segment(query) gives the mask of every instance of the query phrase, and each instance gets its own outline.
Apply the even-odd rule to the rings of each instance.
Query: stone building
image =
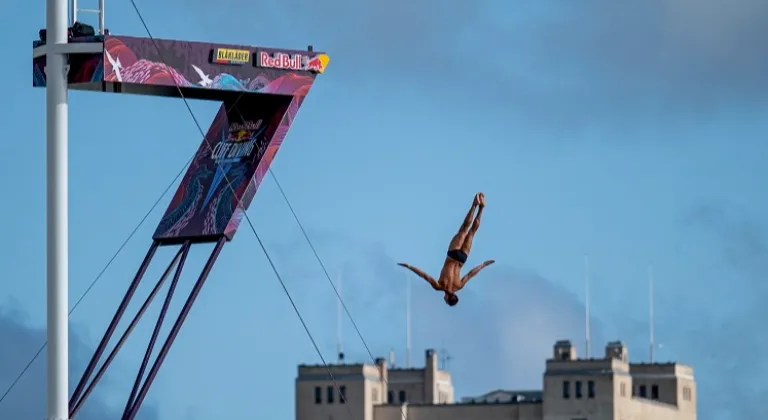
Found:
[[[626,347],[620,342],[607,343],[603,358],[578,359],[573,345],[568,341],[559,341],[554,345],[552,357],[546,361],[541,390],[513,391],[497,390],[481,396],[464,398],[459,402],[454,402],[454,392],[450,373],[438,368],[437,351],[427,349],[424,368],[408,369],[388,367],[385,359],[378,359],[375,364],[351,364],[299,366],[296,382],[296,420],[559,420],[696,420],[696,388],[692,367],[677,363],[630,363]]]

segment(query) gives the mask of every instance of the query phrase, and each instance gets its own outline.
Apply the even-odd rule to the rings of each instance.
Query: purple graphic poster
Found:
[[[152,237],[164,244],[180,243],[187,240],[198,242],[215,241],[223,235],[231,240],[252,200],[258,187],[283,140],[298,110],[302,98],[282,95],[245,95],[237,101],[224,103],[218,113],[169,206]]]
[[[225,92],[249,92],[263,94],[275,94],[299,96],[306,96],[318,73],[311,71],[273,66],[268,67],[258,66],[251,62],[262,53],[268,52],[269,56],[294,55],[309,63],[327,55],[320,53],[310,53],[305,51],[279,50],[254,47],[195,42],[188,42],[120,36],[108,36],[104,43],[104,67],[103,76],[105,82],[161,87],[175,87]],[[213,55],[220,50],[247,54],[250,62],[237,64],[227,64],[216,61]]]

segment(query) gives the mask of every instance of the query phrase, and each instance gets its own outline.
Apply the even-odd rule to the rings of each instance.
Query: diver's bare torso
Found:
[[[494,263],[493,259],[486,261],[468,272],[465,276],[461,278],[461,269],[466,262],[470,253],[474,236],[479,228],[481,216],[485,205],[485,198],[483,193],[477,193],[472,205],[460,229],[452,239],[439,277],[437,281],[420,269],[405,263],[397,264],[409,269],[427,281],[435,290],[444,292],[444,301],[452,307],[459,302],[456,293],[464,287],[469,280],[475,276],[484,268]]]
[[[461,275],[460,272],[463,265],[457,261],[449,257],[446,257],[437,282],[439,286],[439,291],[443,291],[447,293],[455,293],[460,289],[459,287]]]

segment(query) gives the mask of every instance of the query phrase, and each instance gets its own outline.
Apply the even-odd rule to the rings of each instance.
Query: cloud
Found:
[[[768,15],[768,4],[758,0],[652,0],[640,3],[607,3],[591,0],[569,6],[561,25],[545,28],[540,37],[551,62],[580,63],[577,68],[597,78],[607,78],[607,85],[615,87],[623,86],[636,92],[655,87],[661,88],[670,94],[693,95],[690,99],[712,98],[727,93],[754,97],[765,92],[766,71],[768,67],[768,55],[761,52],[762,39],[768,36],[768,30],[763,23]]]
[[[45,329],[33,327],[27,324],[24,312],[14,308],[11,303],[0,308],[0,383],[0,391],[4,392],[45,341]],[[43,352],[0,405],[0,419],[26,419],[45,418],[46,402],[45,352]],[[111,384],[107,374],[84,405],[77,417],[78,420],[99,420],[119,418],[123,407],[109,404],[106,398]],[[75,332],[70,337],[70,363],[72,372],[82,372],[91,354],[91,350],[85,346]],[[155,420],[159,418],[157,411],[151,404],[144,404],[138,415],[138,420]],[[80,376],[70,378],[75,385]]]
[[[768,275],[768,231],[760,219],[728,203],[712,201],[701,203],[681,215],[680,222],[688,239],[705,248],[710,243],[710,254],[699,256],[702,270],[712,271],[715,264],[717,273],[706,272],[696,279],[696,286],[704,292],[711,290],[712,296],[702,300],[692,290],[685,293],[691,300],[679,299],[660,306],[675,307],[673,312],[657,314],[656,330],[658,337],[672,337],[661,353],[683,355],[683,362],[693,365],[698,379],[699,418],[703,420],[766,418],[768,410],[761,402],[768,397],[768,386],[761,385],[768,370],[768,363],[762,356],[768,352],[768,336],[761,333],[768,315],[768,285],[764,280]],[[570,339],[582,349],[584,307],[577,297],[536,273],[496,264],[482,273],[460,294],[462,302],[455,308],[446,307],[438,295],[412,275],[414,364],[421,364],[423,348],[447,349],[453,358],[450,367],[459,396],[479,394],[497,388],[539,388],[544,359],[550,356],[552,344],[559,339]],[[333,273],[344,271],[344,298],[374,356],[385,355],[391,347],[397,348],[397,362],[402,365],[405,331],[405,282],[409,275],[382,245],[340,236],[310,232],[310,236]],[[309,253],[296,253],[295,249],[283,257],[280,266],[288,270],[286,278],[293,279],[292,270],[302,273],[301,282],[308,287],[296,292],[300,309],[320,319],[336,304],[327,282]],[[647,320],[634,320],[619,312],[609,320],[593,319],[593,354],[599,357],[608,334],[618,333],[631,344],[645,342],[648,329]],[[353,329],[346,326],[345,344],[350,360],[369,360]],[[320,347],[332,354],[335,345],[335,334],[328,334]],[[320,325],[311,325],[311,330],[322,340],[324,331]],[[643,354],[645,347],[638,347],[636,354]],[[672,298],[660,295],[658,301]],[[338,254],[344,258],[332,260]]]
[[[764,257],[768,254],[768,245],[764,226],[743,210],[721,202],[711,201],[703,203],[689,211],[682,220],[689,226],[700,229],[712,238],[716,240],[724,262],[732,269],[761,272],[768,271],[768,266]]]
[[[768,286],[765,281],[768,276],[768,249],[766,245],[768,231],[761,221],[744,210],[725,202],[710,201],[701,203],[685,214],[682,220],[690,232],[714,245],[725,277],[714,280],[714,288],[721,291],[721,300],[702,306],[694,302],[681,304],[679,321],[667,332],[685,337],[680,344],[684,353],[692,356],[691,361],[698,372],[700,411],[709,415],[705,418],[729,419],[766,418],[768,410],[763,402],[768,396],[768,388],[763,379],[768,372],[768,363],[763,356],[768,350],[768,335],[763,333],[768,315]]]
[[[353,86],[362,82],[385,87],[379,93],[393,100],[408,90],[461,110],[470,106],[484,113],[492,112],[540,125],[543,120],[552,125],[588,125],[598,121],[653,121],[696,117],[721,110],[724,105],[761,104],[768,93],[768,56],[764,50],[764,40],[768,38],[768,3],[761,0],[651,0],[640,2],[609,2],[593,0],[574,2],[506,2],[487,0],[458,0],[447,5],[437,0],[408,1],[288,0],[273,5],[272,15],[284,17],[307,38],[332,55],[333,63],[328,75]],[[264,8],[242,0],[224,0],[225,7],[243,11],[245,17]],[[279,19],[268,19],[264,31],[284,31]]]
[[[570,339],[582,349],[584,330],[584,306],[576,296],[535,273],[523,271],[498,263],[486,269],[461,292],[459,305],[452,308],[444,304],[441,296],[396,263],[395,259],[379,244],[327,234],[315,235],[311,233],[312,240],[322,256],[343,255],[344,259],[323,258],[332,273],[343,273],[343,298],[374,357],[386,356],[391,348],[396,348],[398,365],[404,364],[406,296],[407,281],[411,281],[412,309],[413,364],[423,364],[423,350],[427,348],[446,349],[452,358],[450,368],[459,394],[479,394],[498,388],[540,388],[545,359],[551,357],[552,347],[557,340]],[[300,310],[310,319],[322,319],[336,304],[336,298],[316,262],[308,253],[299,254],[294,251],[281,256],[280,271],[286,270],[285,279],[292,279],[301,272],[302,290],[292,287]],[[345,350],[349,360],[370,361],[370,357],[349,322],[345,320]],[[335,334],[325,334],[330,328],[312,324],[310,328],[329,355],[335,348]],[[593,320],[595,355],[602,355],[603,327],[599,320]]]
[[[461,303],[455,308],[448,308],[435,293],[426,293],[424,304],[420,304],[417,311],[427,322],[421,323],[420,328],[427,331],[426,336],[434,342],[445,338],[446,345],[456,358],[452,371],[460,389],[468,389],[480,394],[495,388],[540,388],[545,359],[552,357],[552,347],[556,340],[569,339],[584,353],[584,306],[576,296],[535,273],[521,271],[509,266],[493,266],[476,278],[476,283],[463,294]],[[593,318],[593,356],[602,356],[601,346],[605,344],[602,324]],[[414,278],[415,287],[421,286],[420,281]],[[445,321],[435,323],[434,315]]]

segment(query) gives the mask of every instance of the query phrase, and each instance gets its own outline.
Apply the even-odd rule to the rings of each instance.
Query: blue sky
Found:
[[[331,54],[331,67],[317,82],[272,167],[333,276],[345,276],[344,298],[376,357],[395,347],[403,360],[405,274],[393,264],[403,259],[436,274],[448,242],[476,191],[485,191],[489,205],[470,260],[498,260],[463,293],[462,304],[450,310],[418,280],[414,280],[414,359],[427,347],[448,348],[458,392],[463,395],[499,388],[535,388],[553,342],[564,337],[583,343],[583,254],[591,260],[596,352],[607,339],[624,339],[635,361],[647,357],[647,264],[652,260],[656,273],[658,358],[693,363],[698,375],[701,419],[764,418],[768,365],[762,358],[768,346],[760,319],[765,319],[768,201],[764,192],[768,146],[768,60],[764,52],[768,6],[758,0],[652,0],[635,5],[601,2],[545,2],[457,1],[451,8],[435,1],[331,1],[288,0],[270,7],[239,0],[138,2],[155,37],[299,48],[309,43]],[[146,418],[179,419],[246,416],[258,412],[269,418],[292,418],[295,364],[319,360],[247,225],[223,254],[149,395]],[[199,145],[200,135],[182,102],[176,100],[73,92],[70,96],[70,300],[78,298]],[[6,140],[0,143],[0,172],[8,201],[0,209],[4,225],[0,261],[4,274],[0,289],[0,314],[20,338],[0,375],[1,391],[37,348],[45,316],[44,90],[31,89],[30,45],[45,18],[43,2],[18,2],[10,9],[14,19],[0,29],[6,63],[1,74],[7,85]],[[336,333],[334,295],[271,178],[266,179],[249,212],[326,358],[333,359]],[[169,194],[73,315],[73,377],[99,339],[150,241]],[[151,324],[144,322],[93,403],[108,411],[122,406]],[[145,36],[129,1],[109,2],[106,25],[116,34]],[[369,359],[361,343],[347,323],[344,344],[353,360]],[[215,115],[217,104],[195,102],[192,109],[204,125]],[[34,393],[43,371],[39,362],[19,386]],[[206,249],[193,252],[187,273],[203,265]],[[172,251],[164,249],[149,274],[158,275]]]

